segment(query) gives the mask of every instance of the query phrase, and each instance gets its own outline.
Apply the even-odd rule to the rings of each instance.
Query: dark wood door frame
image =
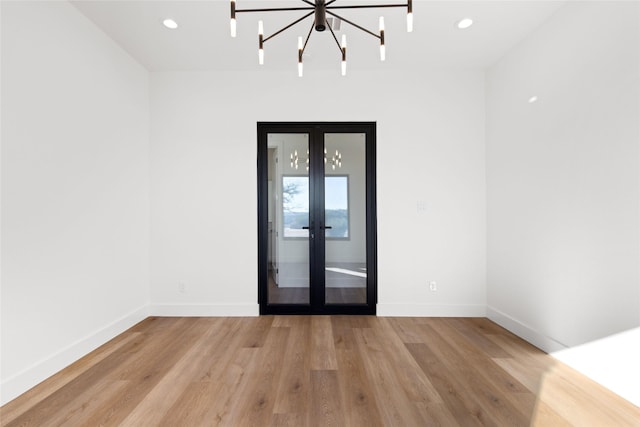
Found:
[[[376,122],[257,122],[258,144],[257,174],[258,196],[258,299],[261,314],[375,314],[377,299],[377,253],[376,180]],[[325,254],[324,239],[318,239],[318,243],[310,244],[310,260],[312,260],[310,269],[311,287],[310,304],[268,304],[268,246],[269,242],[268,229],[268,144],[267,139],[269,133],[308,133],[312,140],[317,140],[327,133],[363,133],[366,137],[366,223],[367,281],[366,304],[325,304],[325,291],[324,276]],[[316,186],[315,190],[311,190],[310,211],[324,203],[318,199],[324,194],[324,181],[318,178],[323,174],[323,161],[322,144],[313,144],[309,149],[318,151],[314,157],[317,164],[311,166],[309,180]],[[317,233],[321,232],[322,222],[316,221]]]

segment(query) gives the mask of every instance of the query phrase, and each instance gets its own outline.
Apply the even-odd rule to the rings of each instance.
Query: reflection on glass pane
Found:
[[[283,222],[283,230],[285,238],[293,237],[308,238],[308,230],[302,227],[309,227],[309,181],[308,176],[282,176],[282,200]]]
[[[331,238],[349,238],[348,188],[348,176],[325,176],[325,223],[327,227],[324,237]]]
[[[332,228],[325,230],[326,241],[325,246],[325,299],[327,304],[365,304],[367,279],[366,262],[366,183],[365,134],[325,134],[325,225]]]
[[[301,228],[308,226],[309,210],[309,184],[306,164],[308,149],[308,134],[268,134],[269,161],[268,168],[268,179],[271,183],[268,202],[270,214],[269,219],[269,273],[268,300],[269,304],[309,304],[310,299],[309,260],[309,249],[308,230]]]

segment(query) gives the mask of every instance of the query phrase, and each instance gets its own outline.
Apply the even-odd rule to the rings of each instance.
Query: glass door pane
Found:
[[[305,133],[269,133],[267,137],[268,153],[268,276],[268,304],[310,304],[309,231],[309,208],[310,204],[309,169],[309,135]]]
[[[367,277],[366,212],[366,135],[362,133],[324,133],[324,164],[325,168],[324,189],[325,263],[325,304],[367,304]]]

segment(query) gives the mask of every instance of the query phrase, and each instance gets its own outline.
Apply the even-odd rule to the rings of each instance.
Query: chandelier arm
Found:
[[[305,19],[314,14],[314,11],[312,11],[284,27],[268,37],[263,40],[263,43],[274,37],[279,34]]]
[[[330,9],[355,9],[378,8],[383,8],[404,7],[408,7],[408,3],[403,3],[405,4],[392,4],[370,5],[352,5],[338,6],[334,6],[330,7]],[[329,8],[327,4],[326,7]]]
[[[311,7],[312,5],[315,9],[315,4],[310,1],[306,0],[300,0],[303,2],[310,5]]]
[[[330,25],[328,27],[337,45],[339,50],[341,53],[342,55],[342,47],[339,42],[333,30]]]
[[[359,29],[364,32],[368,33],[376,38],[381,39],[380,35],[374,33],[361,26],[350,21],[337,14],[334,13],[329,10],[326,10],[326,13],[343,21]]]
[[[316,9],[314,8],[316,7],[291,7],[287,8],[274,8],[252,9],[235,9],[236,14],[237,13],[248,12],[266,12],[289,11],[312,10]]]
[[[311,35],[314,28],[315,22],[312,22],[312,24],[305,41],[302,51],[303,54],[305,52],[303,51],[307,48],[306,47]]]
[[[335,2],[337,0],[332,0],[328,1],[325,5],[325,8]]]

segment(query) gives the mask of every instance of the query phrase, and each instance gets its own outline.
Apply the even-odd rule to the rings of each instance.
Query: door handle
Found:
[[[302,229],[308,230],[309,228],[309,226],[303,226]]]
[[[332,226],[323,226],[325,227],[321,227],[324,229],[332,229]]]

